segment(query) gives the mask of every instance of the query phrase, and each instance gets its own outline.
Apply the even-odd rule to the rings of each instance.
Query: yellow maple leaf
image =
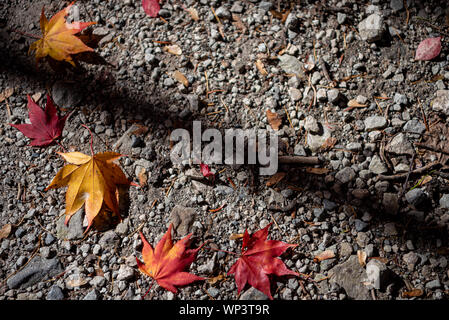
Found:
[[[57,13],[48,21],[45,15],[43,7],[40,19],[40,27],[43,35],[41,39],[38,40],[30,45],[29,52],[35,51],[36,59],[37,63],[43,57],[48,56],[59,61],[66,61],[75,66],[75,65],[70,55],[88,51],[95,51],[83,43],[75,34],[79,33],[85,28],[97,22],[79,22],[67,23],[65,17],[75,1],[64,9]]]
[[[67,225],[72,215],[75,213],[85,204],[85,210],[88,222],[87,231],[90,227],[94,219],[101,211],[103,204],[120,218],[118,203],[116,194],[117,190],[117,185],[130,185],[132,184],[126,177],[121,169],[113,161],[121,157],[121,154],[114,152],[108,152],[100,153],[90,156],[84,154],[80,152],[74,152],[62,153],[58,152],[69,164],[65,165],[56,175],[50,184],[45,190],[53,189],[68,186],[66,194],[66,213],[65,224]]]

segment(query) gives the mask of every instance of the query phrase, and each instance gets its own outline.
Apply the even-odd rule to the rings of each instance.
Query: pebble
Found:
[[[387,121],[386,118],[381,116],[376,115],[374,116],[367,117],[364,121],[365,129],[367,131],[380,130],[384,129],[387,125]]]
[[[445,194],[440,198],[439,203],[440,207],[442,208],[449,209],[449,194]]]
[[[437,289],[441,287],[441,283],[440,280],[436,279],[431,281],[430,281],[425,284],[426,289],[433,290]]]
[[[369,171],[377,175],[380,174],[384,174],[388,172],[388,170],[386,166],[382,161],[378,155],[374,155],[371,160],[369,166]]]
[[[358,26],[359,34],[362,40],[369,42],[373,42],[376,41],[381,40],[382,35],[385,28],[384,23],[383,17],[377,13],[373,13],[359,23]]]
[[[353,169],[349,167],[346,167],[336,173],[335,178],[338,180],[342,183],[345,184],[355,179],[356,175],[356,173]]]
[[[437,90],[435,94],[436,94],[436,98],[432,101],[431,105],[433,110],[444,114],[449,117],[449,90]]]
[[[401,132],[395,136],[393,138],[387,145],[385,149],[387,151],[396,155],[408,155],[413,156],[414,152],[415,152],[413,147],[411,143],[407,138],[405,134]]]
[[[416,207],[420,206],[420,205],[426,201],[427,197],[427,196],[423,190],[421,189],[423,188],[414,188],[406,193],[405,196],[406,199],[409,204],[411,204]]]
[[[376,259],[370,259],[366,266],[366,274],[368,280],[374,288],[380,290],[384,290],[390,282],[391,278],[391,272],[384,263]]]
[[[46,299],[49,300],[62,300],[64,299],[64,295],[62,289],[58,286],[57,285],[53,285],[48,292],[46,296]]]

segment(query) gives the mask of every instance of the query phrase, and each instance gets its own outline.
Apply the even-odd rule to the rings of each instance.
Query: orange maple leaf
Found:
[[[154,251],[141,232],[140,234],[143,244],[142,254],[143,262],[136,258],[139,270],[144,274],[149,276],[155,280],[162,287],[174,293],[177,292],[176,286],[183,286],[198,280],[206,279],[184,271],[196,258],[198,252],[202,246],[195,249],[186,249],[186,246],[192,234],[190,234],[174,244],[172,243],[171,234],[172,224],[170,224],[168,230],[158,243]]]
[[[65,17],[75,1],[74,0],[71,4],[57,13],[48,21],[45,15],[43,6],[40,21],[40,27],[43,35],[42,38],[31,44],[28,52],[35,51],[36,59],[37,63],[43,57],[48,56],[59,61],[66,61],[75,66],[75,65],[70,55],[88,51],[95,51],[83,43],[75,34],[79,33],[85,28],[96,23],[97,22],[79,22],[67,23]]]
[[[121,157],[121,153],[109,152],[100,153],[90,156],[78,152],[58,153],[69,163],[58,172],[50,184],[45,190],[69,186],[66,195],[66,213],[65,225],[69,222],[70,218],[74,214],[85,204],[85,210],[88,222],[87,231],[90,227],[94,219],[101,211],[104,205],[119,217],[120,217],[116,191],[117,193],[117,185],[128,185],[132,184],[126,177],[118,165],[114,164],[113,161]]]

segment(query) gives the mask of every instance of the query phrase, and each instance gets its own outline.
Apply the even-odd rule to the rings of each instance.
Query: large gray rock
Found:
[[[7,284],[10,289],[16,289],[18,288],[23,289],[31,286],[37,283],[46,278],[55,276],[63,271],[59,259],[55,258],[51,259],[46,259],[39,256],[35,256],[25,267],[7,280]]]
[[[359,34],[362,40],[369,42],[372,42],[380,40],[385,29],[383,17],[377,13],[373,13],[365,19],[361,21],[358,25]]]
[[[346,262],[338,264],[329,271],[328,276],[330,276],[330,282],[337,284],[345,290],[347,295],[352,299],[359,300],[371,300],[371,296],[368,289],[362,282],[366,278],[365,274],[365,270],[360,264],[356,255],[352,255]]]

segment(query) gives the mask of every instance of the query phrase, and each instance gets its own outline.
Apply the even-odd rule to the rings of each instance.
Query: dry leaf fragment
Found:
[[[188,8],[187,10],[189,13],[191,17],[194,21],[199,21],[199,17],[198,13],[196,9],[192,7]]]
[[[320,168],[310,167],[306,167],[305,170],[308,173],[319,175],[327,174],[330,170],[331,169],[325,168]]]
[[[415,56],[415,60],[423,60],[425,61],[430,60],[436,57],[440,54],[441,50],[441,37],[436,37],[434,38],[428,38],[424,40],[418,45]]]
[[[183,84],[186,88],[187,87],[189,86],[189,82],[185,76],[180,72],[177,70],[173,72],[172,77],[176,80]]]
[[[365,104],[358,103],[357,100],[353,99],[348,102],[348,107],[354,108],[355,107],[367,107],[367,105]]]
[[[270,187],[280,182],[286,176],[286,172],[277,172],[277,173],[270,177],[270,179],[266,182],[266,186],[269,187]]]
[[[260,73],[265,76],[269,74],[268,73],[265,68],[263,62],[259,59],[257,59],[255,65],[256,63],[256,66]]]
[[[4,91],[0,93],[0,103],[4,101],[6,99],[10,97],[14,92],[14,88],[9,87],[4,90]]]
[[[282,120],[278,113],[272,112],[268,109],[267,109],[266,113],[267,119],[270,125],[273,130],[278,130],[282,123]]]
[[[142,167],[138,174],[139,185],[142,187],[143,187],[147,184],[147,180],[148,178],[146,173],[146,169]]]
[[[326,250],[322,252],[314,257],[313,262],[318,263],[316,262],[320,262],[324,260],[331,259],[335,257],[335,254],[333,250]]]
[[[212,277],[207,279],[207,282],[212,285],[218,282],[219,281],[224,280],[226,278],[225,275],[221,274],[217,275],[219,276]]]
[[[245,235],[242,233],[232,233],[230,237],[229,236],[229,240],[236,240],[241,238]]]
[[[82,287],[84,285],[88,282],[86,279],[82,278],[73,278],[75,279],[68,280],[66,283],[66,285],[72,288],[78,287]]]
[[[326,150],[333,148],[336,143],[337,143],[337,139],[334,137],[330,137],[328,138],[327,138],[321,147],[321,148],[323,151]]]
[[[358,250],[357,253],[359,263],[363,268],[366,264],[367,255],[366,252],[362,250]]]
[[[174,44],[175,45],[170,45],[163,47],[163,50],[169,53],[176,55],[180,55],[182,54],[182,50],[178,45]]]
[[[12,229],[12,225],[10,224],[5,224],[0,230],[0,239],[4,239],[8,237],[11,232]]]
[[[414,289],[410,291],[405,291],[402,293],[402,297],[404,298],[419,297],[423,295],[424,294],[423,290],[419,289]]]

